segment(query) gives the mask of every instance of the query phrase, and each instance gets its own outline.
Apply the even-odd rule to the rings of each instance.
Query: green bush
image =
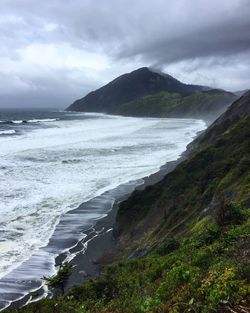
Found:
[[[232,202],[228,203],[224,203],[224,201],[217,206],[216,213],[216,220],[219,226],[225,226],[231,224],[239,224],[246,220],[246,210],[243,209],[239,203]]]
[[[163,242],[165,243],[161,244],[156,250],[156,254],[157,253],[162,256],[166,255],[174,251],[179,248],[180,244],[178,240],[177,239],[172,237],[173,238],[168,238]]]
[[[224,268],[221,265],[217,265],[216,267],[210,270],[207,276],[203,279],[202,284],[200,290],[204,297],[204,302],[207,308],[207,312],[212,309],[216,309],[220,306],[230,303],[232,306],[241,300],[248,294],[250,290],[248,285],[244,281],[239,279],[236,269],[233,267],[228,267]],[[222,269],[218,268],[220,266],[222,267]]]
[[[176,289],[178,287],[182,284],[188,282],[194,282],[196,281],[198,276],[199,276],[199,269],[195,267],[192,267],[187,264],[182,263],[173,267],[170,271],[167,271],[163,282],[162,282],[157,290],[156,294],[158,299],[162,301],[168,299],[168,298]]]
[[[58,271],[54,276],[50,277],[43,277],[43,279],[49,287],[56,289],[61,289],[62,293],[64,293],[64,287],[67,280],[70,275],[70,273],[72,266],[70,263],[66,262],[61,265],[60,266]]]

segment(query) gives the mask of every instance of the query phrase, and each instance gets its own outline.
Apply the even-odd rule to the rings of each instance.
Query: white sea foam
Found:
[[[48,118],[46,119],[35,119],[27,120],[28,123],[36,123],[49,122],[53,122],[59,120],[55,118]]]
[[[94,196],[121,184],[150,174],[158,170],[165,162],[176,159],[184,150],[186,146],[198,132],[205,128],[205,124],[199,120],[177,119],[145,119],[89,114],[90,119],[61,121],[56,119],[30,120],[34,121],[53,122],[53,127],[38,129],[11,138],[7,136],[0,137],[0,162],[1,166],[0,175],[0,207],[1,217],[0,221],[1,233],[0,256],[0,277],[9,272],[29,257],[41,247],[47,244],[62,215],[66,212],[75,208],[84,201]],[[90,221],[102,216],[102,213],[92,211],[86,216]],[[65,221],[72,217],[68,216]]]
[[[15,124],[19,124],[23,123],[23,120],[12,120],[11,122]]]
[[[0,130],[0,135],[10,135],[16,133],[16,131],[14,130]]]

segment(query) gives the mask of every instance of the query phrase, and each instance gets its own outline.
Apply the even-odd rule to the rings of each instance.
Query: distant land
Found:
[[[148,117],[173,117],[202,118],[209,121],[213,121],[217,117],[226,110],[229,105],[238,98],[238,95],[221,89],[213,89],[207,86],[186,84],[165,73],[155,71],[147,67],[142,67],[130,73],[122,75],[97,90],[91,92],[81,99],[77,100],[66,109],[68,111],[91,112],[97,112],[129,116]]]
[[[249,92],[249,89],[246,89],[242,90],[234,91],[233,93],[239,97],[246,93],[248,90]]]

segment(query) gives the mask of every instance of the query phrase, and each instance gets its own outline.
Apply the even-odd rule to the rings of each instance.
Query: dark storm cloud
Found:
[[[209,57],[225,57],[250,51],[250,6],[248,2],[244,1],[239,1],[237,6],[228,12],[223,6],[223,1],[221,1],[222,6],[219,10],[214,4],[214,10],[207,10],[205,2],[199,1],[204,3],[204,7],[200,6],[197,7],[193,6],[193,10],[189,9],[189,14],[179,17],[176,15],[176,22],[172,18],[169,24],[166,18],[165,26],[157,28],[154,35],[145,29],[141,34],[142,39],[132,44],[131,47],[122,50],[119,55],[122,57],[130,57],[136,54],[161,64],[163,63],[167,64],[169,63],[191,59]],[[213,8],[213,1],[209,3]]]
[[[0,84],[0,94],[31,93],[43,94],[46,98],[51,92],[61,103],[61,98],[72,99],[79,96],[122,73],[141,65],[151,65],[163,68],[180,78],[197,83],[210,84],[220,87],[237,89],[249,87],[250,79],[246,73],[249,72],[250,46],[250,1],[246,0],[191,0],[157,0],[151,1],[135,0],[76,0],[72,1],[54,0],[46,0],[39,2],[32,0],[1,0],[0,9]],[[232,75],[231,81],[227,76]]]
[[[187,0],[164,1],[160,0],[149,1],[139,0],[135,1],[129,0],[90,1],[90,0],[78,1],[46,0],[39,3],[32,0],[9,0],[3,2],[1,12],[7,14],[15,14],[21,18],[14,31],[10,27],[6,32],[11,31],[10,35],[14,39],[16,33],[19,44],[23,44],[28,40],[38,40],[44,42],[68,41],[81,48],[95,46],[103,48],[114,56],[121,57],[132,57],[136,55],[140,55],[148,59],[159,58],[161,62],[172,62],[191,58],[209,56],[224,56],[242,52],[250,49],[250,0],[229,0],[213,1],[195,0],[191,1]],[[47,34],[42,32],[42,28],[45,23],[54,23],[58,26],[54,32]]]

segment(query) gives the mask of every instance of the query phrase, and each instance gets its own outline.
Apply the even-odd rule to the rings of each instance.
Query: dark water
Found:
[[[56,121],[60,121],[78,120],[92,118],[91,116],[87,116],[82,113],[73,113],[55,110],[51,109],[51,110],[46,109],[46,110],[39,109],[35,110],[21,109],[0,109],[0,136],[6,135],[10,136],[15,134],[16,135],[21,134],[25,131],[27,131],[39,128],[50,127],[48,123]],[[43,124],[46,123],[46,125]]]

